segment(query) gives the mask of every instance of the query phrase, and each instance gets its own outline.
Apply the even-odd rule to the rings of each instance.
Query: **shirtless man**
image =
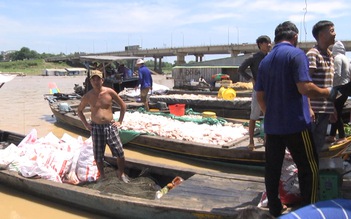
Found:
[[[125,162],[123,146],[118,133],[118,128],[122,123],[126,110],[126,105],[116,92],[110,88],[102,86],[103,80],[102,72],[98,70],[92,70],[90,74],[90,79],[93,89],[84,95],[78,108],[78,115],[84,125],[91,133],[93,144],[94,158],[97,164],[97,167],[101,178],[105,178],[103,159],[106,146],[107,143],[114,157],[117,157],[117,162],[118,168],[117,173],[117,177],[125,183],[129,183],[129,178],[124,172]],[[119,120],[117,121],[113,120],[112,106],[113,100],[121,107]],[[91,111],[91,123],[88,123],[84,114],[83,111],[89,104]]]

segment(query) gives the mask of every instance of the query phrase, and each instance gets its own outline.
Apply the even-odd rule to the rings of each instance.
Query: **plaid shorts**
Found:
[[[96,162],[102,162],[103,160],[104,155],[106,146],[106,143],[108,145],[114,157],[124,158],[124,155],[123,146],[119,136],[118,128],[114,126],[113,127],[111,123],[109,124],[96,124],[92,123],[92,129],[91,133],[93,145],[94,158]]]

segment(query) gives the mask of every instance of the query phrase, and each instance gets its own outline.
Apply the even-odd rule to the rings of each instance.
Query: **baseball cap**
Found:
[[[92,70],[90,73],[90,79],[94,76],[99,76],[97,77],[103,78],[102,72],[98,70]]]

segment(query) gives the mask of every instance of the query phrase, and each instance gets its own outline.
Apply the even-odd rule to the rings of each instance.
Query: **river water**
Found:
[[[84,77],[80,76],[74,77],[65,77],[17,76],[15,79],[5,84],[0,90],[0,129],[11,131],[23,134],[28,134],[34,127],[38,132],[38,136],[42,137],[52,131],[57,137],[61,137],[65,132],[77,138],[78,135],[55,125],[55,120],[47,103],[42,94],[49,93],[48,82],[55,82],[62,92],[73,92],[74,83],[82,84]],[[0,183],[0,217],[6,219],[52,218],[104,218],[104,217],[82,211],[59,204],[44,200],[4,186]]]
[[[39,137],[43,137],[51,132],[60,138],[65,133],[77,138],[81,133],[55,123],[56,121],[43,95],[49,93],[49,83],[55,82],[61,93],[72,93],[74,84],[82,84],[84,80],[84,76],[17,76],[15,79],[5,84],[0,90],[0,129],[23,134],[28,134],[34,127],[37,131]],[[56,203],[51,202],[35,197],[29,195],[4,186],[0,183],[0,218],[22,219],[39,218],[104,218],[104,217],[75,209]],[[150,161],[190,168],[199,168],[211,171],[231,173],[248,173],[249,170],[242,166],[230,165],[217,162],[211,162],[181,157],[147,150],[131,148],[125,148],[125,154],[126,158],[144,159]],[[155,76],[153,80],[157,83],[172,87],[172,81],[166,80],[166,76]],[[254,169],[253,174],[258,175],[262,175],[262,169]]]

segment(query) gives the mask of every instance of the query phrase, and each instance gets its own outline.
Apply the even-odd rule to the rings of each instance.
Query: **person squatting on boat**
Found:
[[[251,81],[254,87],[256,79],[258,68],[261,61],[268,53],[271,49],[271,40],[267,35],[262,35],[257,38],[256,42],[258,47],[260,51],[259,51],[248,58],[241,64],[238,70],[239,74],[240,74],[247,80]],[[254,142],[254,132],[256,125],[256,121],[260,118],[261,110],[258,104],[256,96],[256,92],[253,90],[252,94],[251,109],[249,124],[249,142],[248,149],[253,150],[255,145]],[[248,68],[250,66],[251,74],[248,73]]]
[[[92,70],[90,73],[90,81],[93,89],[91,90],[82,97],[81,102],[78,108],[78,115],[84,125],[91,133],[93,144],[94,159],[95,159],[101,178],[105,177],[103,160],[106,146],[108,144],[113,156],[116,157],[118,166],[117,177],[125,183],[129,183],[129,178],[124,172],[125,164],[125,160],[123,146],[119,136],[118,127],[122,124],[126,110],[126,106],[124,102],[114,90],[110,88],[102,86],[104,78],[101,71],[97,70]],[[113,120],[112,105],[114,100],[120,107],[120,115],[118,121]],[[90,106],[91,112],[91,123],[88,123],[83,111],[88,106]]]
[[[254,89],[256,90],[258,102],[265,117],[264,124],[266,137],[265,154],[266,158],[265,175],[265,182],[268,201],[269,212],[276,217],[280,215],[283,208],[279,195],[279,183],[286,146],[288,148],[298,169],[298,178],[302,201],[301,206],[317,202],[317,194],[319,181],[318,170],[319,172],[318,158],[311,131],[311,119],[308,98],[317,97],[328,98],[332,100],[336,98],[337,90],[331,87],[325,88],[320,88],[313,83],[309,73],[309,69],[308,60],[305,53],[301,49],[296,48],[298,41],[298,29],[294,23],[287,21],[278,25],[275,30],[275,45],[270,53],[262,60],[260,64]]]
[[[149,111],[149,98],[148,94],[150,90],[152,91],[153,82],[150,70],[144,65],[144,60],[142,59],[138,59],[136,63],[137,68],[138,66],[139,81],[138,85],[140,85],[140,95],[141,101],[144,105],[146,111]]]

